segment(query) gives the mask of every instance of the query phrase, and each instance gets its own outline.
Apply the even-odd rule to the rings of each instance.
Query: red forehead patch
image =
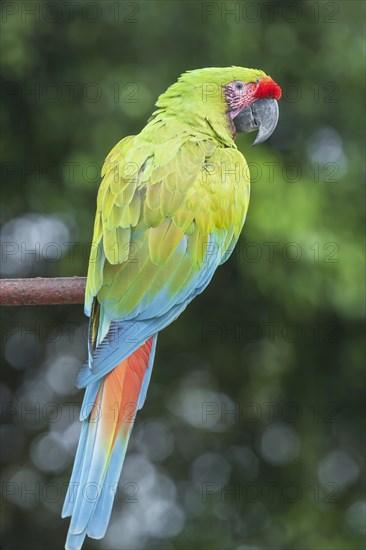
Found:
[[[256,99],[274,99],[279,100],[282,94],[282,91],[279,85],[275,82],[269,77],[265,77],[260,80],[258,87],[255,94]]]

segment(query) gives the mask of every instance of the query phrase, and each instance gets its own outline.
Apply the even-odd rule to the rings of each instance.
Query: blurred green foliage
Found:
[[[215,276],[209,288],[159,338],[155,370],[144,409],[139,413],[123,480],[137,482],[139,504],[118,502],[106,540],[86,542],[85,548],[235,549],[263,548],[309,550],[359,550],[364,532],[363,456],[364,330],[364,192],[362,186],[364,174],[364,3],[355,1],[247,2],[144,1],[140,2],[2,2],[1,109],[3,277],[85,275],[101,164],[112,146],[125,135],[139,132],[150,115],[157,97],[185,70],[208,66],[239,65],[263,69],[283,87],[279,126],[269,142],[251,150],[252,136],[240,136],[237,143],[252,168],[251,206],[237,250]],[[67,403],[81,403],[82,393],[72,389],[76,372],[86,355],[85,324],[81,306],[7,309],[2,316],[3,348],[2,392],[3,408],[3,546],[10,549],[62,547],[68,524],[60,519],[62,498],[46,498],[41,489],[50,484],[63,488],[69,477],[77,438],[77,416],[63,422],[21,413],[21,407],[54,404],[64,412]],[[150,494],[142,481],[148,467],[156,487]],[[41,487],[34,499],[21,492],[30,487]],[[158,455],[159,442],[166,452]]]

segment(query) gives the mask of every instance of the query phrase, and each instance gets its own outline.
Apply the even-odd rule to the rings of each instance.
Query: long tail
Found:
[[[83,423],[73,470],[62,513],[62,517],[72,516],[65,546],[66,550],[80,550],[86,535],[98,539],[103,537],[107,529],[127,447],[137,410],[143,406],[151,374],[157,335],[148,340],[130,356],[118,365],[104,377],[100,384],[98,383],[85,394],[83,410],[87,409],[87,417]],[[94,393],[93,406],[88,406],[87,399]]]

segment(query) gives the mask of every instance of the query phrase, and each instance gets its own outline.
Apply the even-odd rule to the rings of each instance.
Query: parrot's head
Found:
[[[255,80],[244,80],[236,79],[224,86],[224,94],[227,107],[227,115],[232,122],[236,132],[242,132],[246,133],[254,131],[258,132],[253,145],[261,143],[271,136],[277,125],[279,115],[278,102],[282,94],[281,89],[277,83],[272,80],[273,79],[263,73],[260,75],[255,76]],[[252,72],[260,72],[258,71],[249,71]]]
[[[248,133],[254,131],[258,133],[253,145],[261,143],[271,136],[277,124],[279,114],[277,101],[281,98],[281,87],[261,70],[238,67],[227,68],[210,68],[193,70],[182,74],[178,81],[159,97],[157,104],[159,111],[164,110],[202,130],[204,126],[211,129],[225,142],[234,139],[238,132]]]

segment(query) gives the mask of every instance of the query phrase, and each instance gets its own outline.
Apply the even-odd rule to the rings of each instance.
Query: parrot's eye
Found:
[[[238,82],[236,85],[236,90],[241,91],[243,90],[244,86],[242,83]]]

